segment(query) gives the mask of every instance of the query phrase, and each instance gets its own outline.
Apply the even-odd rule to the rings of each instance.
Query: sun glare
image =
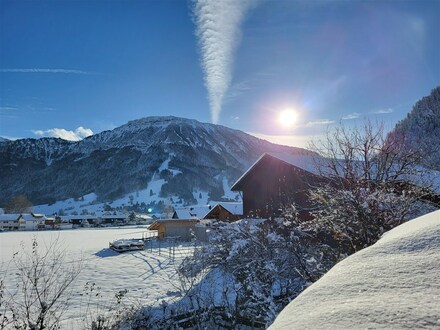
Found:
[[[296,112],[291,110],[283,110],[279,115],[279,116],[278,120],[281,125],[287,128],[290,127],[291,127],[295,124],[297,120],[297,116],[298,116]]]

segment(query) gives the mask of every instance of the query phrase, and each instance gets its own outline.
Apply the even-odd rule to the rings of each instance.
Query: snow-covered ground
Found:
[[[32,239],[36,238],[40,246],[53,242],[58,236],[68,255],[74,259],[85,259],[84,268],[75,283],[73,296],[71,301],[72,305],[66,312],[65,317],[64,327],[68,329],[84,328],[79,318],[85,307],[85,302],[81,295],[87,282],[95,282],[101,293],[100,300],[107,302],[113,299],[116,292],[126,289],[128,290],[126,298],[128,302],[138,302],[144,305],[160,303],[164,299],[171,301],[178,296],[178,280],[175,275],[175,271],[181,259],[192,252],[194,248],[189,244],[176,246],[174,262],[170,256],[170,250],[162,245],[160,255],[157,246],[152,250],[148,249],[143,251],[129,252],[120,254],[108,249],[109,241],[125,238],[139,238],[148,231],[144,228],[117,228],[113,229],[85,229],[58,231],[20,232],[6,232],[0,233],[0,277],[5,276],[5,281],[7,288],[12,289],[14,283],[15,269],[11,261],[13,253],[19,251],[21,242],[25,243],[25,248],[30,250]]]
[[[340,262],[325,275],[307,289],[281,312],[270,329],[403,329],[440,328],[440,210],[401,225],[387,233],[376,244],[357,253]]]

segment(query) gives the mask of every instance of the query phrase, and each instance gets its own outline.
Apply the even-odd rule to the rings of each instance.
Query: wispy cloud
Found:
[[[0,106],[0,111],[14,111],[19,109],[17,107],[7,106]]]
[[[93,131],[90,129],[81,126],[72,131],[73,130],[68,130],[61,128],[56,128],[45,130],[33,130],[32,132],[36,135],[42,137],[53,137],[60,138],[66,140],[73,141],[77,141],[81,140],[86,137],[93,135]]]
[[[89,74],[93,74],[93,72],[89,72],[81,70],[65,69],[59,68],[55,69],[45,68],[25,68],[23,69],[0,69],[1,74],[2,73],[52,73],[73,74],[81,74],[85,75]]]
[[[342,117],[341,119],[344,120],[351,120],[356,119],[360,117],[360,113],[355,112],[350,114],[349,114]]]
[[[335,123],[335,121],[334,120],[324,119],[317,119],[319,120],[311,121],[310,121],[303,125],[301,125],[299,126],[306,127],[313,127],[317,126],[330,125]]]
[[[388,114],[393,112],[394,110],[392,108],[388,108],[386,109],[382,109],[370,112],[373,114]]]
[[[250,8],[256,4],[256,1],[246,0],[224,0],[220,1],[212,0],[195,0],[194,11],[197,26],[196,32],[201,50],[201,60],[205,78],[205,84],[208,91],[208,95],[211,111],[211,118],[213,123],[217,124],[225,95],[231,83],[233,60],[234,52],[240,40],[240,26],[246,14]]]

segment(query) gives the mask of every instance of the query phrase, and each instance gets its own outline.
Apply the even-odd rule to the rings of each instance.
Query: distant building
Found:
[[[104,223],[124,223],[128,221],[128,216],[124,214],[105,214],[98,217],[101,222]]]
[[[89,224],[94,224],[98,222],[98,217],[95,215],[86,214],[84,215],[76,215],[62,216],[60,217],[62,222],[65,223],[70,223],[73,225],[81,225],[85,223],[86,222]]]
[[[29,213],[30,214],[26,213],[22,214],[0,214],[0,229],[5,230],[40,230],[46,228],[46,222],[50,223],[56,219],[47,217],[43,214]]]
[[[22,214],[23,218],[25,221],[25,230],[40,230],[45,229],[45,221],[50,219],[43,214],[39,214],[31,213],[29,214]]]
[[[198,219],[202,219],[212,208],[212,206],[208,205],[195,205],[193,206],[181,207],[175,208],[175,210],[173,214],[172,219],[191,219],[193,218]]]
[[[21,214],[0,214],[0,229],[3,230],[24,230],[26,227],[26,223]]]
[[[309,211],[314,207],[309,200],[307,192],[311,187],[316,186],[328,181],[325,177],[321,176],[316,169],[315,158],[311,156],[282,154],[269,153],[265,153],[236,181],[230,190],[242,192],[243,206],[243,212],[244,216],[258,217],[267,217],[280,215],[283,209],[295,203],[298,209],[300,218],[306,219],[310,217]]]
[[[77,215],[61,216],[62,222],[67,222],[72,224],[76,226],[85,225],[94,225],[103,223],[107,224],[124,223],[128,221],[128,216],[124,214],[118,214],[104,213],[102,214],[98,214],[94,215],[88,214]]]
[[[158,230],[158,238],[168,238],[172,237],[187,241],[192,239],[195,226],[200,221],[197,219],[161,219],[156,221],[148,227],[148,230]]]
[[[206,219],[214,219],[222,221],[232,222],[243,218],[243,203],[225,202],[219,202],[215,204],[203,218]]]

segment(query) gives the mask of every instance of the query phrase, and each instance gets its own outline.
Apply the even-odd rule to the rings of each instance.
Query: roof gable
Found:
[[[234,191],[240,190],[240,185],[255,169],[259,167],[262,161],[267,158],[272,158],[299,169],[310,173],[315,175],[319,175],[317,163],[323,159],[318,156],[298,155],[287,154],[283,153],[264,153],[239,179],[232,185],[231,190]]]

